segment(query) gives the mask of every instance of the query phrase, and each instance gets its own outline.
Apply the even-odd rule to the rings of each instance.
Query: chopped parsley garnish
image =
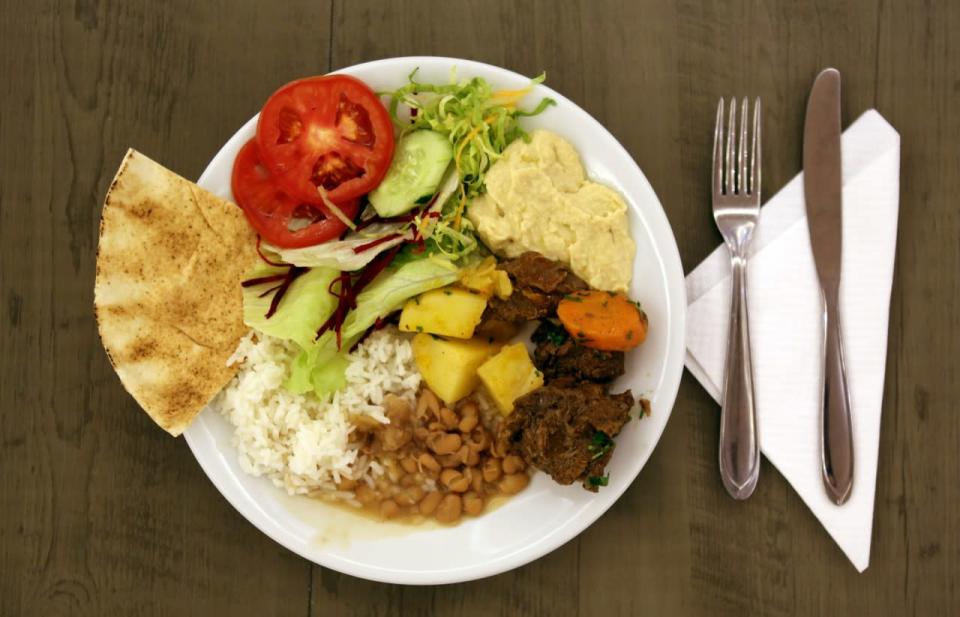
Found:
[[[609,479],[609,474],[600,477],[594,476],[590,476],[587,478],[588,482],[591,486],[598,487],[604,487],[608,485]]]
[[[568,335],[565,329],[551,320],[545,320],[539,328],[535,331],[535,335],[532,339],[534,343],[541,343],[546,342],[554,345],[559,346],[567,341]]]
[[[563,295],[563,299],[568,301],[575,302],[579,303],[583,301],[583,300],[580,296],[567,294],[569,295]]]
[[[597,460],[614,448],[614,442],[607,434],[601,431],[595,431],[587,448],[592,454],[591,460]]]

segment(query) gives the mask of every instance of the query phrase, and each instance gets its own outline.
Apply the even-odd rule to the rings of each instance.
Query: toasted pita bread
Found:
[[[157,424],[173,435],[178,436],[237,371],[226,364],[246,330],[242,316],[241,278],[256,261],[255,236],[239,207],[215,196],[131,149],[126,155],[106,196],[101,220],[94,301],[102,343],[123,385]]]

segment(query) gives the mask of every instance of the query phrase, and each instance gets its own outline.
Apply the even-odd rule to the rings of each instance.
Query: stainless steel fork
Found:
[[[749,102],[743,98],[738,132],[737,129],[736,98],[731,98],[726,134],[724,139],[724,99],[719,100],[714,137],[712,196],[714,218],[731,255],[733,288],[722,405],[719,451],[719,464],[722,481],[729,494],[737,500],[747,499],[753,492],[759,476],[760,458],[747,307],[747,253],[759,215],[761,188],[761,107],[759,97],[754,103],[752,136],[749,159],[747,155]]]

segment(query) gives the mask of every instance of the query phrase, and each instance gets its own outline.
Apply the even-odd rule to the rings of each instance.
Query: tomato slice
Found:
[[[234,163],[232,175],[232,188],[235,199],[244,212],[251,226],[268,242],[282,248],[297,248],[317,244],[339,237],[346,229],[344,223],[321,204],[308,204],[292,197],[276,184],[266,168],[260,162],[257,140],[251,140],[241,148]],[[358,211],[358,200],[350,200],[339,207],[347,217],[353,219]]]
[[[257,128],[257,138],[261,159],[276,182],[292,196],[307,203],[322,203],[317,187],[322,187],[334,203],[344,202],[369,192],[379,184],[389,167],[394,151],[393,127],[389,114],[375,93],[361,81],[345,75],[329,75],[298,80],[281,87],[267,101],[260,115]]]

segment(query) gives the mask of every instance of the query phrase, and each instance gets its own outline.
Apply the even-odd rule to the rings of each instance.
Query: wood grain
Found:
[[[960,613],[960,416],[953,408],[960,395],[956,358],[960,353],[960,149],[960,42],[960,4],[946,0],[909,3],[874,0],[805,3],[590,0],[563,2],[365,0],[273,3],[243,2],[43,1],[26,6],[0,0],[0,615],[503,615],[790,615],[795,614],[948,615]],[[764,187],[768,197],[799,171],[804,98],[817,69],[832,64],[843,72],[845,122],[874,106],[902,133],[901,208],[871,566],[859,576],[781,476],[765,464],[757,494],[747,503],[730,502],[716,478],[717,407],[687,374],[664,437],[636,483],[598,523],[556,552],[515,571],[482,581],[434,588],[390,586],[366,582],[309,564],[273,543],[241,518],[205,479],[183,441],[173,441],[154,428],[122,389],[100,349],[91,309],[96,230],[103,193],[125,149],[132,145],[188,177],[196,177],[224,141],[256,110],[272,89],[287,80],[381,57],[415,54],[459,56],[494,63],[532,76],[546,69],[549,83],[593,114],[623,143],[647,174],[673,226],[688,270],[720,243],[709,213],[708,173],[714,105],[718,96],[760,95],[764,106]]]

